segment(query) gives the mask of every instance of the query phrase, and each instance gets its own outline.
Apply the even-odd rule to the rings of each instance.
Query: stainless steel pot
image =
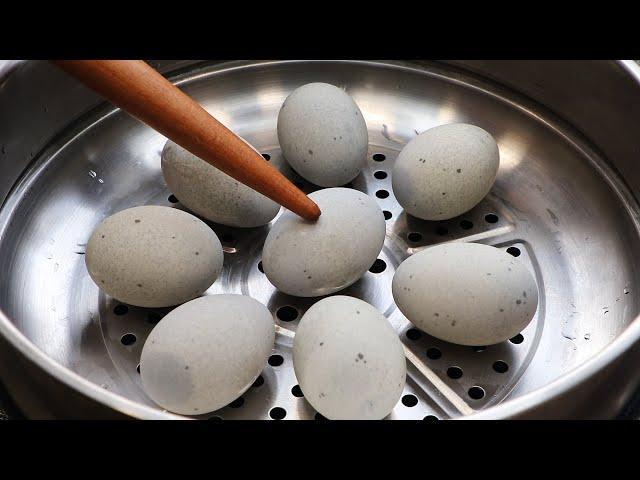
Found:
[[[371,133],[368,167],[350,186],[372,194],[384,189],[391,195],[375,197],[387,216],[387,238],[380,258],[386,267],[368,272],[363,279],[342,293],[365,299],[385,313],[418,363],[433,370],[474,412],[465,416],[412,366],[404,394],[419,400],[400,402],[389,418],[607,418],[615,415],[639,383],[640,293],[639,167],[640,69],[630,61],[476,61],[428,62],[286,61],[214,63],[165,61],[154,64],[222,121],[250,142],[307,191],[316,189],[288,169],[280,154],[275,128],[278,109],[289,91],[306,82],[325,81],[345,88],[360,105]],[[144,204],[174,205],[160,172],[159,153],[166,139],[114,108],[45,62],[0,64],[0,294],[0,376],[23,411],[33,418],[183,418],[160,410],[143,393],[136,368],[145,336],[165,312],[120,305],[100,292],[87,275],[82,250],[92,230],[105,216],[130,206]],[[473,241],[491,244],[518,256],[536,276],[541,293],[539,309],[530,326],[509,342],[495,346],[459,347],[413,331],[393,303],[389,284],[394,270],[403,259],[428,245],[445,241]],[[460,121],[477,124],[495,135],[501,151],[501,169],[491,194],[468,214],[446,222],[419,221],[403,214],[390,188],[390,168],[401,147],[418,133],[436,125]],[[225,272],[207,293],[242,292],[261,300],[273,311],[276,322],[294,332],[298,320],[314,300],[293,298],[276,291],[259,269],[260,251],[268,228],[237,230],[211,224],[225,245]],[[278,335],[274,357],[258,383],[237,402],[202,418],[269,418],[272,407],[285,408],[288,418],[315,418],[311,405],[291,392],[296,383],[290,356],[291,336]],[[134,345],[123,345],[119,339],[128,332],[137,336]],[[463,371],[461,377],[451,374],[451,366]]]

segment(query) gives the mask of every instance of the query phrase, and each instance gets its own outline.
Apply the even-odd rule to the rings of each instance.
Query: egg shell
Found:
[[[365,165],[368,146],[368,133],[366,123],[360,110],[352,98],[341,89],[327,83],[310,83],[297,88],[286,99],[279,112],[277,126],[278,138],[285,159],[297,173],[314,184],[326,187],[334,187],[343,185],[354,179],[361,171]]]
[[[442,220],[452,218],[470,210],[482,200],[490,190],[495,180],[499,166],[499,152],[497,144],[490,134],[477,126],[459,123],[444,125],[432,128],[415,137],[402,149],[395,162],[392,173],[392,186],[395,197],[408,214],[427,220]]]
[[[161,158],[161,165],[164,178],[169,188],[184,206],[195,213],[214,222],[235,227],[257,227],[268,223],[279,213],[280,205],[263,195],[248,187],[194,155],[172,141],[165,143]]]
[[[295,374],[306,399],[316,410],[329,419],[382,419],[391,412],[401,396],[406,380],[406,363],[403,348],[397,334],[388,321],[379,311],[364,301],[346,296],[334,296],[317,301],[304,315],[299,323],[294,341],[293,356]]]
[[[288,211],[284,212],[273,225],[266,238],[262,255],[263,270],[271,283],[284,293],[304,297],[320,296],[336,292],[356,282],[371,266],[382,249],[385,236],[385,221],[382,211],[372,198],[357,190],[342,188],[332,188],[316,191],[308,196],[318,204],[322,214],[316,222],[309,222]]]
[[[143,387],[148,396],[159,405],[168,410],[179,414],[198,415],[213,411],[225,406],[237,398],[249,388],[264,368],[273,348],[275,335],[275,326],[272,315],[265,306],[251,297],[234,294],[221,294],[197,298],[178,307],[165,316],[150,333],[144,345],[141,356],[140,371]]]
[[[480,346],[495,344],[511,338],[523,330],[531,321],[536,311],[538,302],[538,291],[534,277],[521,262],[501,249],[476,243],[449,243],[431,247],[406,259],[396,270],[392,283],[392,291],[395,303],[408,320],[425,332],[440,339],[461,345]]]
[[[104,220],[92,234],[87,244],[85,260],[89,274],[98,287],[114,298],[129,304],[144,307],[165,307],[180,304],[201,295],[217,278],[223,267],[223,253],[221,244],[215,233],[201,220],[190,214],[174,208],[159,206],[138,206],[121,211]]]

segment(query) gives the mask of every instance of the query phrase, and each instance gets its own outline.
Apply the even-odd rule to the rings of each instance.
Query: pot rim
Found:
[[[640,316],[638,316],[613,341],[594,356],[546,385],[520,396],[460,418],[461,419],[507,419],[519,416],[583,383],[621,356],[640,341]],[[49,357],[23,334],[18,329],[9,319],[7,315],[0,309],[0,334],[14,347],[29,360],[60,382],[95,401],[125,415],[142,419],[188,419],[190,418],[164,411],[130,400],[123,396],[104,389],[86,379]],[[640,66],[631,60],[616,60],[615,62],[633,79],[640,85]],[[21,60],[9,61],[0,59],[0,83],[25,61]]]

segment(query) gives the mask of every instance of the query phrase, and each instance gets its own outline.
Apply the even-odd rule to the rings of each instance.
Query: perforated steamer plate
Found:
[[[328,82],[345,89],[360,106],[369,128],[370,145],[366,169],[349,185],[374,197],[386,214],[387,238],[378,260],[360,281],[339,293],[364,299],[385,314],[420,364],[427,366],[473,409],[483,409],[539,388],[586,360],[612,341],[638,313],[638,300],[633,291],[638,275],[633,260],[639,254],[637,204],[581,136],[542,109],[511,93],[435,64],[419,70],[400,64],[364,62],[289,62],[199,66],[174,78],[187,93],[276,164],[308,193],[316,189],[289,169],[281,156],[276,133],[277,113],[285,97],[297,86],[313,81]],[[106,217],[130,206],[152,204],[184,208],[166,187],[160,168],[160,152],[167,139],[107,104],[71,126],[37,158],[10,195],[0,213],[0,268],[8,280],[0,287],[0,306],[30,340],[55,360],[98,385],[134,401],[154,406],[143,392],[137,368],[144,339],[168,309],[146,309],[123,305],[101,293],[87,274],[83,253],[91,232]],[[394,271],[406,257],[430,245],[453,241],[471,241],[494,245],[518,257],[535,276],[540,292],[539,308],[530,326],[510,341],[494,346],[461,347],[443,342],[414,329],[394,305],[390,287]],[[435,125],[466,121],[490,131],[500,145],[501,163],[497,181],[489,196],[470,212],[449,221],[431,223],[406,216],[395,200],[391,187],[391,168],[400,149],[415,135]],[[261,248],[269,228],[235,229],[210,223],[226,249],[224,271],[206,294],[229,292],[248,294],[267,305],[279,325],[294,332],[301,316],[317,299],[302,299],[279,293],[260,270]],[[254,386],[229,406],[198,418],[313,419],[317,415],[297,387],[291,357],[291,336],[279,334],[272,357]],[[408,380],[401,400],[390,415],[391,419],[445,419],[461,414],[410,362]]]

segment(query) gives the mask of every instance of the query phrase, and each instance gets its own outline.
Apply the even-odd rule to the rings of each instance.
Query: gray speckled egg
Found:
[[[163,150],[161,164],[163,174],[167,184],[183,205],[195,213],[214,222],[235,227],[257,227],[268,223],[279,213],[280,205],[207,163],[173,142],[168,140]]]
[[[408,258],[396,270],[392,284],[393,297],[398,308],[416,326],[432,336],[460,345],[479,346],[495,344],[506,340],[518,334],[530,323],[537,309],[538,293],[534,277],[521,262],[501,249],[481,244],[469,243],[449,243],[431,247]]]
[[[396,333],[386,318],[376,309],[364,301],[346,296],[333,296],[318,301],[303,315],[296,332],[293,350],[293,360],[296,377],[307,401],[319,412],[329,419],[378,420],[388,415],[397,403],[405,386],[406,374],[406,363],[402,345]]]
[[[179,306],[163,318],[150,333],[142,350],[140,366],[141,378],[144,390],[154,402],[168,410],[180,414],[199,415],[221,408],[236,399],[250,387],[265,366],[274,344],[275,326],[271,313],[264,305],[250,297],[236,294],[223,294],[201,297]]]
[[[163,307],[177,305],[201,295],[215,280],[221,272],[223,264],[223,253],[221,244],[215,233],[203,222],[191,214],[173,208],[160,206],[140,206],[121,211],[105,219],[95,230],[88,241],[86,251],[86,265],[92,279],[103,291],[122,302],[143,307]]]
[[[499,152],[497,144],[490,134],[477,126],[462,123],[444,125],[429,129],[410,141],[401,151],[394,164],[392,175],[392,184],[394,195],[406,212],[416,217],[427,220],[441,220],[453,218],[471,209],[481,201],[490,190],[495,180],[499,166]]]
[[[356,282],[372,265],[383,246],[385,235],[385,221],[382,211],[373,199],[360,191],[344,188],[331,188],[317,191],[309,195],[318,205],[322,213],[316,222],[306,221],[289,211],[285,211],[274,224],[265,241],[262,257],[262,264],[266,276],[278,289],[287,294],[304,297],[320,296],[336,292]]]
[[[366,124],[361,112],[351,97],[341,89],[327,83],[310,83],[296,89],[286,99],[279,112],[277,127],[278,138],[284,157],[294,170],[306,179],[315,184],[326,187],[334,187],[343,185],[353,180],[365,166],[368,144],[368,133]]]

